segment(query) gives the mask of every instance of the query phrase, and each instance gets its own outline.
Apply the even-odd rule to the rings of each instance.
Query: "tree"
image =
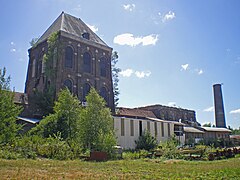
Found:
[[[31,46],[31,47],[35,47],[36,46],[39,39],[40,38],[31,38],[33,39],[29,42]]]
[[[13,141],[21,127],[21,126],[16,124],[16,118],[20,113],[21,111],[21,107],[14,104],[14,92],[10,92],[10,76],[6,77],[6,68],[3,68],[3,70],[0,69],[0,143],[8,143]]]
[[[135,140],[136,145],[136,149],[138,150],[142,150],[143,149],[148,151],[153,149],[157,147],[158,144],[156,138],[152,136],[150,132],[147,130],[145,131],[144,131],[143,135],[138,137],[140,138],[136,141]]]
[[[114,51],[111,58],[112,70],[112,77],[113,85],[114,99],[115,107],[117,107],[119,99],[119,94],[120,94],[118,85],[119,81],[119,75],[118,75],[121,70],[122,69],[118,68],[116,64],[117,64],[118,60],[118,53],[115,51]]]
[[[66,88],[66,89],[60,91],[59,96],[58,94],[58,99],[55,103],[54,108],[54,113],[49,115],[41,121],[39,125],[35,128],[32,130],[31,134],[38,134],[43,136],[44,137],[50,137],[48,136],[58,133],[56,132],[60,132],[63,139],[66,140],[77,140],[78,138],[80,119],[81,121],[81,113],[82,109],[79,101],[78,98],[73,96],[70,91]]]
[[[205,127],[211,127],[212,126],[210,122],[208,123],[206,123],[201,126]]]
[[[81,122],[80,131],[81,142],[82,142],[84,147],[88,149],[99,151],[102,151],[111,152],[113,146],[116,145],[116,139],[114,134],[113,125],[113,121],[110,110],[109,108],[106,108],[104,99],[97,93],[95,89],[92,88],[86,98],[87,103],[87,107],[83,110],[83,114]]]

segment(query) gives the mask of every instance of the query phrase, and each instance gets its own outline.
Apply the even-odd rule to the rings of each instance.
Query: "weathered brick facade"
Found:
[[[63,88],[67,86],[73,94],[77,95],[80,101],[85,102],[86,91],[88,91],[87,87],[93,87],[103,96],[107,103],[107,105],[114,113],[114,100],[111,69],[111,60],[112,48],[109,47],[79,19],[64,13],[62,13],[54,23],[49,28],[38,41],[36,46],[29,49],[29,62],[25,90],[29,98],[31,113],[37,113],[37,108],[33,103],[34,93],[36,90],[41,92],[51,84],[54,88],[56,90],[54,94],[55,98],[56,98],[58,92]],[[47,38],[55,31],[59,32],[58,41],[60,43],[60,47],[56,49],[57,57],[51,66],[54,73],[53,78],[47,79],[45,73],[45,68],[49,68],[44,66],[43,57],[46,54],[48,49]],[[70,61],[70,65],[66,64],[68,60]],[[88,37],[85,37],[86,33]]]
[[[196,118],[195,111],[191,110],[174,107],[170,107],[161,105],[153,105],[151,106],[141,107],[138,109],[148,110],[153,112],[157,118],[164,120],[175,121],[179,121],[181,118],[181,122],[191,125],[198,124],[196,120]]]

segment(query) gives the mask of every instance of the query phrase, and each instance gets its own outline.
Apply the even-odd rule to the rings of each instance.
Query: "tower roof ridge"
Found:
[[[64,12],[62,12],[57,18],[43,34],[40,38],[39,37],[38,43],[45,41],[51,34],[57,31],[63,31],[71,35],[75,36],[79,38],[83,38],[82,34],[83,35],[85,33],[89,33],[89,41],[90,41],[106,46],[108,46],[105,42],[94,33],[81,19],[73,16]]]

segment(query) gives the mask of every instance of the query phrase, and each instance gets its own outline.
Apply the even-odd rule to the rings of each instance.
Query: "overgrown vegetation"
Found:
[[[17,135],[17,132],[20,130],[21,126],[17,125],[16,122],[16,117],[20,114],[21,110],[20,106],[15,105],[13,101],[14,97],[14,92],[10,92],[10,76],[6,77],[6,68],[2,68],[4,69],[0,69],[0,144],[5,144],[14,142],[15,139]]]
[[[111,60],[112,70],[112,75],[113,87],[114,99],[115,107],[117,107],[119,99],[119,94],[120,94],[118,85],[119,81],[119,73],[121,70],[118,66],[117,68],[118,58],[118,54],[115,50],[112,54]]]
[[[45,86],[43,90],[43,92],[41,92],[36,89],[34,93],[35,95],[34,100],[35,98],[35,103],[41,111],[44,117],[45,116],[53,112],[54,101],[56,97],[55,96],[55,85],[54,87],[55,82],[57,59],[58,61],[59,52],[61,52],[61,45],[59,41],[58,40],[59,36],[59,32],[53,32],[49,37],[47,41],[48,47],[47,52],[43,57],[44,72],[45,80]]]

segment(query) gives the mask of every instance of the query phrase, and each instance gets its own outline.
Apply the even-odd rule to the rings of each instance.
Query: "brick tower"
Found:
[[[58,18],[53,23],[39,39],[35,46],[29,49],[29,61],[26,80],[25,93],[27,93],[29,98],[29,103],[34,102],[30,100],[34,98],[34,92],[38,91],[42,92],[47,89],[51,85],[54,90],[53,96],[56,98],[57,93],[66,86],[72,93],[76,95],[83,104],[85,101],[85,97],[88,93],[91,87],[94,87],[105,100],[109,108],[114,112],[114,100],[111,69],[111,59],[112,49],[93,32],[81,19],[62,12]],[[47,41],[53,32],[58,32],[58,42],[60,46],[54,49],[54,55],[53,62],[47,65],[44,60],[44,56],[48,50],[48,45]],[[47,78],[46,73],[46,68],[51,69],[53,73],[53,78]],[[32,112],[34,115],[36,109],[32,108]],[[31,107],[35,107],[33,103]]]
[[[224,106],[223,99],[222,95],[221,84],[214,84],[213,87],[214,97],[215,113],[215,117],[216,127],[222,127],[226,128],[226,124],[224,110]]]

